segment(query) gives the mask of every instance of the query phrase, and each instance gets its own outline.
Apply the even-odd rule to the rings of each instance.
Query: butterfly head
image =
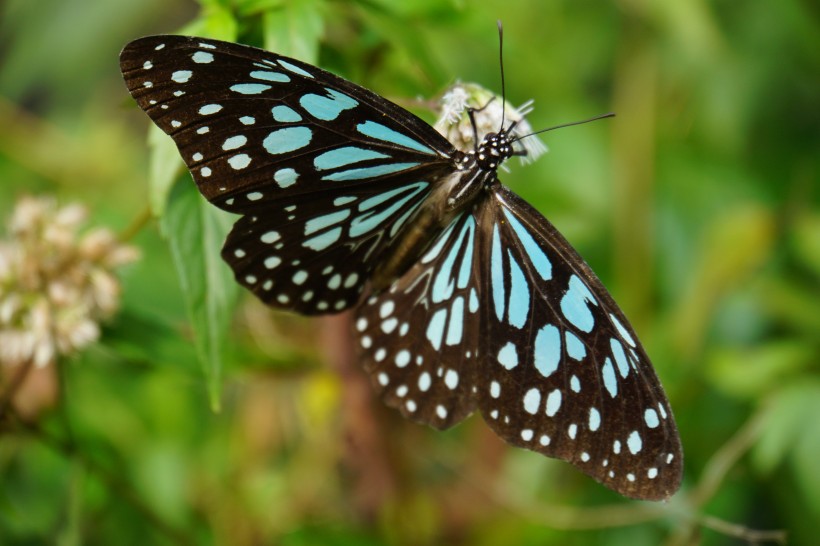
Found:
[[[507,129],[502,129],[496,133],[488,133],[477,147],[474,152],[477,165],[483,170],[497,170],[504,161],[517,154],[513,147],[513,140],[509,134],[514,129],[514,124]]]

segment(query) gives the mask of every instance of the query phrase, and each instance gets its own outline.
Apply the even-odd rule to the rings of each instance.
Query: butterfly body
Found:
[[[665,499],[679,487],[682,468],[681,445],[669,405],[647,356],[629,322],[583,259],[540,213],[499,182],[497,170],[504,160],[519,154],[509,125],[483,137],[473,151],[460,151],[422,120],[374,93],[316,67],[258,49],[201,38],[156,35],[131,42],[121,53],[121,68],[131,94],[154,122],[173,138],[201,193],[215,205],[240,215],[222,250],[240,283],[270,306],[313,316],[355,308],[355,331],[363,365],[384,401],[410,419],[444,430],[478,410],[491,428],[509,443],[568,461],[608,487],[634,498]]]

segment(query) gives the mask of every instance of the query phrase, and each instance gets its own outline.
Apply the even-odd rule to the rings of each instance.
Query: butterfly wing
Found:
[[[619,493],[639,499],[665,499],[677,489],[681,478],[682,451],[669,405],[648,358],[625,317],[590,268],[541,214],[506,188],[498,184],[469,211],[456,218],[415,265],[386,291],[374,296],[360,307],[356,326],[365,367],[385,401],[411,419],[440,429],[452,426],[478,408],[489,426],[509,443],[567,461]]]
[[[416,116],[363,88],[313,66],[255,48],[206,39],[176,36],[153,36],[130,42],[120,55],[121,68],[130,93],[155,124],[172,137],[204,197],[221,208],[244,215],[227,240],[222,255],[234,270],[238,280],[269,304],[307,314],[342,310],[354,304],[379,256],[388,247],[439,178],[452,170],[453,146]]]
[[[470,211],[457,216],[432,242],[428,249],[412,267],[386,290],[371,297],[359,307],[355,324],[361,348],[361,360],[375,387],[387,404],[398,409],[409,419],[440,429],[445,429],[461,421],[477,408],[474,389],[480,378],[476,377],[480,329],[479,303],[481,299],[480,288],[475,282],[478,277],[477,241],[481,237],[476,220]]]
[[[571,462],[592,477],[625,496],[644,499],[665,499],[678,489],[682,471],[682,451],[671,409],[649,359],[629,323],[597,277],[564,238],[539,212],[499,183],[482,211],[480,222],[482,233],[482,284],[488,294],[483,320],[481,375],[486,385],[478,397],[480,410],[491,428],[509,443]]]

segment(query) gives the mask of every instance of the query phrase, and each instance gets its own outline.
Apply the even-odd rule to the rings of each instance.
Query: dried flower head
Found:
[[[109,229],[99,228],[79,233],[87,215],[85,208],[76,204],[58,207],[53,199],[25,197],[18,202],[8,223],[8,238],[0,241],[0,363],[14,366],[29,362],[41,367],[53,362],[58,354],[66,355],[83,347],[99,338],[99,321],[111,316],[119,306],[120,285],[114,271],[118,266],[134,261],[138,256],[136,249],[119,243]]]
[[[498,131],[501,125],[503,113],[505,127],[509,127],[514,122],[518,122],[512,132],[513,136],[521,137],[534,131],[524,117],[532,111],[532,99],[516,108],[507,102],[502,111],[502,100],[489,91],[476,84],[466,83],[457,83],[448,89],[442,97],[440,107],[440,116],[434,127],[437,131],[448,139],[459,150],[470,151],[475,148],[473,129],[468,113],[468,108],[476,109],[474,113],[479,142],[488,133]],[[520,157],[523,164],[532,161],[547,151],[547,147],[535,136],[529,136],[513,143],[515,150],[523,150],[527,154]]]

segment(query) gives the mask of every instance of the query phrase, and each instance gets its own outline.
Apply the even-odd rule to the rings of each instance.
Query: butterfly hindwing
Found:
[[[480,382],[476,376],[480,327],[479,303],[481,296],[478,286],[474,283],[480,263],[476,252],[476,242],[481,235],[472,212],[464,212],[450,223],[413,266],[387,289],[364,302],[358,310],[355,324],[365,370],[370,374],[374,385],[387,404],[398,409],[409,419],[441,429],[447,428],[461,421],[476,409],[473,387]]]
[[[486,421],[502,438],[515,445],[569,461],[599,481],[627,496],[660,499],[668,497],[679,485],[681,474],[681,446],[668,402],[647,356],[628,322],[597,277],[563,237],[540,213],[505,187],[497,185],[482,212],[482,257],[481,284],[488,296],[483,311],[481,375],[487,381],[479,395],[479,406]]]
[[[310,315],[342,311],[356,304],[363,289],[381,255],[413,215],[432,184],[431,180],[403,180],[402,186],[386,177],[385,186],[394,188],[386,191],[369,187],[350,187],[348,192],[298,196],[260,205],[258,210],[253,208],[235,224],[224,246],[223,257],[231,266],[239,282],[252,291],[266,304]]]
[[[175,36],[157,36],[139,39],[126,46],[121,55],[121,67],[131,94],[156,124],[172,137],[203,195],[223,209],[244,215],[228,238],[223,253],[239,281],[272,306],[309,314],[338,311],[354,305],[372,268],[434,184],[449,168],[453,146],[422,120],[376,94],[311,65],[254,48],[212,40]]]

